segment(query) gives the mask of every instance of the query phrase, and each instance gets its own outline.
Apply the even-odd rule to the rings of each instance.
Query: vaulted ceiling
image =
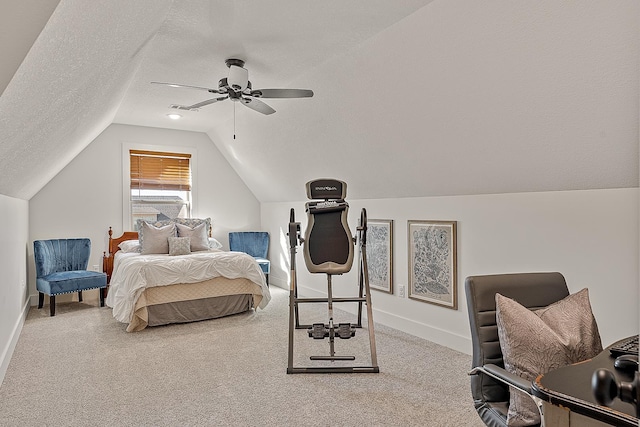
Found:
[[[350,198],[377,198],[628,187],[638,187],[638,162],[640,7],[636,0],[571,2],[511,0],[480,2],[469,0],[361,0],[316,2],[304,0],[192,0],[114,0],[98,4],[68,0],[48,0],[48,8],[32,0],[11,0],[3,12],[3,21],[24,23],[0,44],[16,60],[0,69],[0,84],[7,85],[0,97],[0,194],[29,199],[111,123],[168,128],[205,132],[261,202],[304,199],[303,184],[309,179],[331,175],[350,183]],[[224,62],[228,58],[244,59],[254,88],[301,88],[314,90],[313,99],[263,99],[278,112],[267,116],[226,100],[191,111],[182,111],[182,120],[169,120],[170,104],[192,105],[214,96],[202,90],[152,85],[154,81],[213,88],[229,72]]]

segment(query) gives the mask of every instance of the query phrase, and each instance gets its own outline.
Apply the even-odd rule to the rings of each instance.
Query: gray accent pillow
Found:
[[[208,237],[211,226],[211,218],[209,217],[204,219],[194,218],[175,218],[173,221],[179,224],[185,225],[189,227],[193,228],[201,224],[201,223],[205,223],[206,225],[205,231]]]
[[[539,375],[569,364],[575,363],[594,357],[602,351],[602,345],[596,321],[592,313],[587,288],[580,291],[544,308],[533,311],[508,298],[496,293],[496,318],[500,343],[506,370],[510,372],[532,381]],[[540,424],[540,414],[533,400],[522,392],[511,388],[507,424],[511,426],[527,426]]]
[[[180,237],[189,237],[191,244],[190,248],[191,252],[208,250],[210,249],[208,236],[205,221],[194,227],[193,228],[186,225],[180,224],[181,223],[176,224],[178,235]]]
[[[160,227],[156,227],[146,222],[143,222],[140,227],[139,232],[141,247],[141,254],[168,254],[169,250],[168,237],[176,237],[176,225],[173,223]]]
[[[169,251],[169,255],[172,256],[183,255],[187,255],[191,253],[190,246],[190,237],[169,237],[168,239]]]
[[[136,222],[136,229],[139,230],[142,226],[142,224],[147,223],[152,225],[156,227],[161,227],[175,222],[175,220],[173,219],[159,220],[137,219]]]
[[[153,221],[141,219],[136,220],[135,229],[138,233],[138,238],[141,248],[143,245],[144,236],[143,233],[143,225],[148,224],[153,226],[157,228],[160,228],[174,223],[176,221],[170,220],[157,220]]]

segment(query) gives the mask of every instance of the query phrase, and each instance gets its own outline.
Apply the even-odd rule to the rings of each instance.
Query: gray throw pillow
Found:
[[[172,220],[178,224],[185,225],[191,228],[193,228],[201,224],[201,223],[205,223],[205,231],[208,237],[211,227],[211,218],[209,217],[204,219],[196,218],[176,218]]]
[[[190,237],[168,237],[169,251],[169,255],[172,256],[183,255],[187,255],[191,253],[190,246]]]
[[[205,222],[203,222],[193,228],[186,225],[180,224],[176,224],[179,237],[189,237],[191,244],[190,248],[191,252],[208,250],[210,249],[208,236]]]
[[[139,238],[139,242],[142,247],[144,238],[143,233],[142,229],[144,223],[149,224],[157,228],[163,227],[171,224],[176,222],[170,219],[166,220],[153,220],[137,219],[135,225],[135,231],[138,231]]]
[[[496,318],[501,349],[506,370],[533,382],[537,376],[566,365],[592,358],[602,351],[601,339],[591,308],[586,288],[542,309],[532,311],[509,298],[496,293]],[[518,390],[511,388],[507,422],[509,426],[527,426],[540,424],[539,411],[531,398]]]
[[[143,222],[139,230],[141,245],[141,254],[168,254],[169,250],[168,237],[176,237],[176,225],[173,223],[160,227],[156,227],[146,222]]]

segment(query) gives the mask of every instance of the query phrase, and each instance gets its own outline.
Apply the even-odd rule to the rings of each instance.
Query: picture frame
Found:
[[[393,294],[393,220],[381,219],[367,219],[367,268],[368,272],[370,289]]]
[[[408,292],[409,298],[457,310],[457,221],[421,220],[409,220],[407,224],[408,238],[409,277]]]

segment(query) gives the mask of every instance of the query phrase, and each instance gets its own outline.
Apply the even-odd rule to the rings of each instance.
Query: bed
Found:
[[[271,297],[262,271],[252,256],[243,253],[224,251],[216,247],[182,254],[154,253],[141,253],[138,232],[124,232],[120,237],[114,238],[109,227],[109,253],[105,253],[103,259],[103,270],[107,275],[108,282],[106,304],[113,309],[113,316],[119,321],[128,324],[126,332],[140,331],[147,327],[212,319],[266,307]]]

